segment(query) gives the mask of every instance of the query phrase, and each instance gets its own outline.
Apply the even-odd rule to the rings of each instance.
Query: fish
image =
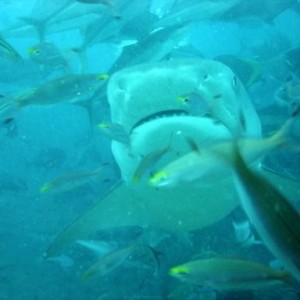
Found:
[[[206,0],[200,2],[196,1],[196,2],[190,5],[178,6],[174,6],[170,13],[157,21],[154,26],[158,28],[159,27],[167,27],[179,24],[183,26],[188,24],[192,22],[195,22],[204,20],[208,20],[220,17],[228,11],[235,7],[241,0],[219,1],[214,1]]]
[[[233,168],[234,172],[235,186],[239,196],[240,201],[244,211],[263,242],[264,244],[275,257],[282,262],[286,270],[290,272],[297,281],[300,282],[300,214],[281,191],[262,176],[250,169],[241,154],[238,145],[235,145],[234,154],[231,158],[227,158]]]
[[[157,162],[168,152],[171,150],[170,145],[167,145],[167,146],[153,151],[142,157],[140,162],[135,171],[132,178],[132,183],[136,184],[139,183],[143,176],[152,171]]]
[[[115,269],[119,266],[131,255],[133,251],[137,249],[137,245],[133,244],[128,247],[122,248],[115,251],[109,253],[99,258],[98,261],[89,268],[82,274],[81,278],[86,280],[95,275],[104,276],[106,275]]]
[[[16,94],[7,98],[0,108],[2,122],[8,119],[14,118],[24,107],[31,105],[51,105],[61,103],[66,103],[78,105],[84,107],[88,112],[90,120],[93,121],[92,110],[93,98],[102,86],[104,81],[108,78],[108,74],[71,74],[49,81],[42,85]]]
[[[120,20],[121,18],[121,16],[116,7],[116,4],[114,0],[74,0],[80,3],[89,4],[100,4],[108,7],[112,11],[114,18]]]
[[[95,275],[100,276],[105,276],[114,270],[124,262],[131,254],[139,249],[144,248],[150,251],[150,253],[156,260],[156,254],[154,250],[150,246],[142,245],[138,243],[135,243],[131,245],[108,253],[100,257],[95,264],[94,264],[83,273],[81,277],[82,279],[86,280]]]
[[[101,4],[109,6],[113,6],[114,1],[112,0],[75,0],[75,1],[83,3],[92,4]]]
[[[60,1],[53,1],[49,3],[45,1],[40,1],[35,4],[32,9],[32,16],[22,16],[18,18],[28,26],[18,26],[8,31],[20,30],[24,36],[24,32],[29,31],[29,33],[32,37],[32,33],[28,29],[28,27],[33,28],[37,35],[40,42],[44,42],[46,34],[50,32],[50,27],[53,22],[59,24],[59,16],[65,12],[72,5],[72,1],[68,0],[64,0]]]
[[[97,126],[104,135],[105,136],[110,139],[118,142],[125,145],[129,145],[130,143],[130,136],[126,131],[122,125],[115,123],[102,122],[97,125]]]
[[[40,43],[41,42],[45,41],[48,34],[66,32],[73,30],[81,30],[87,26],[91,21],[102,15],[105,10],[110,10],[110,18],[111,20],[112,12],[115,14],[115,10],[106,5],[84,5],[78,1],[70,0],[54,0],[50,2],[43,0],[41,0],[34,3],[31,14],[28,16],[21,16],[17,18],[21,20],[5,30],[5,33],[13,36],[30,37],[36,34]]]
[[[30,58],[31,59],[42,66],[61,67],[65,70],[66,74],[67,72],[68,74],[69,68],[67,61],[60,51],[53,43],[44,41],[44,42],[34,45],[27,49],[28,54]]]
[[[165,28],[161,27],[156,28],[152,31],[147,33],[147,32],[136,41],[138,42],[123,48],[121,54],[116,61],[112,67],[108,72],[113,73],[122,68],[144,63],[149,62],[155,62],[164,60],[165,57],[173,51],[174,47],[178,46],[187,34],[187,27],[185,26],[174,25]]]
[[[1,134],[7,137],[14,138],[18,136],[18,128],[17,124],[13,118],[6,118],[4,122],[3,121],[1,128],[0,126],[0,130]]]
[[[72,172],[66,173],[42,185],[42,186],[39,191],[44,194],[47,193],[60,193],[70,191],[75,189],[89,182],[92,178],[97,177],[101,175],[105,166],[105,165],[98,168],[97,169],[92,171]]]
[[[226,165],[220,156],[222,153],[230,155],[232,152],[233,146],[232,139],[211,145],[204,146],[198,150],[194,150],[178,158],[166,165],[160,170],[153,174],[148,181],[150,185],[158,187],[165,186],[172,186],[186,182],[191,182],[199,180],[210,180],[223,174],[230,174],[231,171],[228,165]],[[240,139],[238,142],[241,154],[248,163],[254,164],[258,164],[260,160],[274,149],[288,144],[289,133],[294,122],[297,117],[298,113],[295,113],[277,132],[269,137],[256,139],[252,138]]]
[[[92,251],[98,255],[103,255],[109,252],[112,252],[113,248],[117,248],[111,243],[106,242],[102,241],[88,240],[78,240],[77,243],[86,248]]]
[[[209,106],[207,102],[197,93],[193,92],[188,94],[179,96],[177,97],[177,101],[182,104],[183,108],[189,112],[191,114],[202,116],[209,114]]]
[[[228,127],[235,129],[239,121],[238,111],[243,108],[247,128],[244,137],[259,137],[261,133],[260,121],[247,93],[238,80],[233,84],[234,75],[230,69],[220,62],[203,59],[191,59],[143,64],[120,70],[113,74],[108,83],[107,96],[111,111],[111,122],[121,124],[126,131],[131,133],[131,146],[129,150],[120,143],[111,141],[112,152],[122,176],[119,181],[109,188],[92,206],[58,234],[45,250],[46,256],[52,256],[62,251],[77,240],[85,238],[100,230],[106,231],[116,228],[137,226],[141,228],[161,229],[175,233],[193,231],[205,228],[224,218],[240,204],[234,188],[233,175],[219,176],[215,180],[200,184],[189,183],[168,189],[139,184],[135,185],[131,184],[133,175],[140,162],[140,153],[149,153],[168,144],[171,135],[174,134],[171,151],[162,158],[166,162],[174,160],[174,153],[182,156],[190,150],[186,142],[186,137],[193,139],[198,145],[209,144],[232,139],[233,134]],[[205,100],[213,99],[216,94],[223,95],[215,105],[220,113],[217,118],[213,113],[210,118],[194,116],[184,113],[179,113],[179,104],[175,99],[180,95],[184,95],[195,90],[199,85]],[[299,183],[265,170],[260,171],[275,184],[281,185],[283,190],[291,199],[298,199]],[[233,118],[228,120],[227,113]],[[225,122],[230,126],[225,126]]]
[[[74,262],[69,256],[62,254],[56,257],[49,258],[48,261],[51,261],[56,263],[64,270],[66,270],[70,268],[74,265]]]
[[[21,56],[15,48],[6,41],[0,36],[0,57],[3,57],[8,58],[15,61],[21,61],[23,60]]]
[[[16,177],[11,174],[7,173],[1,173],[0,176],[0,190],[2,194],[7,193],[17,193],[15,194],[21,193],[25,194],[28,190],[28,187],[26,182],[24,179]]]
[[[247,89],[250,87],[255,83],[262,79],[262,75],[263,69],[262,63],[256,59],[232,55],[223,55],[215,57],[215,59],[220,61],[229,66],[239,78]]]
[[[295,79],[291,79],[283,84],[275,93],[275,97],[279,102],[288,104],[289,105],[295,106],[297,107],[300,103],[300,80]]]
[[[191,261],[171,268],[168,274],[183,281],[207,288],[213,289],[219,291],[230,291],[253,290],[261,289],[290,283],[292,280],[291,274],[287,271],[275,270],[266,265],[256,262],[244,259],[240,259],[221,257],[212,257],[214,258],[203,259]]]
[[[18,105],[12,101],[7,96],[4,101],[1,102],[0,107],[0,120],[1,126],[6,127],[10,125],[15,123],[15,117],[17,113],[18,113],[20,109]]]
[[[145,21],[153,17],[149,11],[150,1],[143,1],[133,0],[129,2],[118,2],[117,10],[112,10],[114,18],[112,19],[111,11],[103,11],[100,15],[90,21],[83,31],[82,36],[82,42],[79,46],[72,49],[78,56],[81,64],[82,73],[88,68],[88,62],[86,54],[87,49],[95,44],[106,42],[111,43],[112,39],[115,45],[116,36],[121,41],[118,46],[118,52],[121,52],[122,62],[115,62],[109,72],[113,73],[117,70],[129,64],[131,60],[135,60],[135,56],[142,51],[147,52],[147,48],[142,45],[136,51],[136,47],[125,47],[129,44],[123,42],[133,35],[132,34],[134,31],[134,41],[140,41],[144,39],[147,39],[149,31],[149,22]],[[123,54],[124,50],[126,54],[124,58]],[[149,45],[151,46],[151,41],[149,41]],[[152,42],[156,42],[154,38]],[[142,23],[139,21],[143,19]],[[135,44],[131,42],[130,45]],[[122,12],[121,16],[119,12]]]
[[[107,74],[70,74],[48,82],[41,86],[27,90],[16,95],[12,97],[11,101],[16,104],[20,107],[31,105],[45,105],[61,103],[69,103],[78,104],[89,100],[101,85],[104,80],[107,79]]]
[[[249,221],[240,210],[237,210],[233,212],[233,216],[232,223],[234,230],[235,240],[236,244],[241,246],[244,247],[249,247],[255,245],[262,245],[262,242],[256,238],[252,230],[251,225]]]

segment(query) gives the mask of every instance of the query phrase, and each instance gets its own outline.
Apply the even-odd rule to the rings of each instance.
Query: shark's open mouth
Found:
[[[172,110],[165,110],[154,113],[143,118],[133,125],[131,132],[133,131],[140,126],[149,122],[153,121],[157,121],[158,119],[165,118],[170,118],[180,116],[186,116],[190,115],[190,113],[184,110],[174,109]]]
[[[229,138],[238,126],[240,112],[246,116],[246,134],[253,135],[260,135],[260,122],[242,85],[229,68],[219,62],[204,60],[188,60],[186,61],[171,61],[154,64],[137,66],[123,70],[113,75],[108,86],[108,98],[111,107],[112,121],[120,124],[130,133],[131,141],[130,148],[113,141],[112,149],[125,181],[129,181],[141,158],[156,149],[170,145],[179,156],[190,150],[186,142],[187,138],[191,138],[197,142],[204,143],[220,139]],[[197,93],[208,105],[210,118],[196,115],[186,110],[178,98],[191,93]],[[167,156],[167,160],[173,159]]]

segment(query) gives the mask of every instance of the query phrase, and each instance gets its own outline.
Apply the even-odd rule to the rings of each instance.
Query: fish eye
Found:
[[[188,96],[180,96],[176,99],[181,103],[188,103],[190,100]]]
[[[183,97],[182,102],[187,103],[191,100],[187,97]]]
[[[180,272],[179,270],[177,274],[181,276],[182,277],[189,275],[188,274],[188,272],[186,271],[180,270]]]
[[[39,49],[35,49],[33,53],[36,55],[39,55],[40,54],[40,50]]]

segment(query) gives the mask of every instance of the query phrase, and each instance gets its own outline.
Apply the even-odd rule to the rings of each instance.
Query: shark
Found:
[[[130,143],[125,144],[115,141],[110,142],[112,152],[121,172],[121,180],[101,197],[96,203],[58,235],[46,251],[45,256],[50,257],[60,252],[69,244],[99,231],[134,226],[150,229],[160,229],[176,232],[188,232],[201,229],[220,221],[236,208],[239,202],[234,186],[233,176],[219,176],[211,180],[182,184],[169,188],[155,188],[142,181],[137,184],[132,184],[132,179],[142,158],[160,148],[170,146],[171,150],[166,153],[157,164],[163,165],[190,151],[190,146],[187,142],[187,138],[200,145],[231,139],[235,136],[240,127],[241,113],[243,116],[243,137],[261,137],[261,123],[249,96],[243,85],[230,68],[218,61],[202,59],[179,59],[174,60],[142,64],[120,70],[113,74],[109,80],[107,88],[107,95],[110,106],[112,122],[122,125],[129,135]],[[184,109],[176,99],[181,95],[185,95],[196,92],[209,107],[207,114],[198,115]],[[289,193],[288,197],[295,197],[299,188],[299,184],[270,172],[263,172],[274,184],[280,183],[285,192]]]

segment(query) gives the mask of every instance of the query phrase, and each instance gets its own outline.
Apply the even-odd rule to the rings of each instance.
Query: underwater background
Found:
[[[188,61],[191,66],[199,60],[216,60],[228,66],[242,83],[260,120],[264,137],[270,136],[284,125],[300,102],[300,5],[298,1],[244,0],[108,0],[104,1],[48,0],[0,0],[0,237],[0,299],[96,299],[298,299],[300,290],[297,285],[281,279],[273,285],[267,280],[253,289],[247,279],[239,288],[227,278],[230,288],[218,288],[217,275],[209,273],[211,284],[176,278],[169,272],[172,267],[194,260],[215,257],[227,257],[259,262],[273,270],[283,270],[282,262],[273,256],[237,202],[217,216],[211,216],[206,225],[195,226],[189,230],[181,230],[162,220],[166,216],[176,219],[185,203],[180,193],[189,194],[189,189],[176,193],[189,179],[179,170],[175,170],[177,178],[166,190],[174,189],[173,204],[176,214],[159,216],[164,207],[164,198],[158,199],[159,210],[148,211],[146,217],[130,222],[129,209],[123,219],[120,209],[111,209],[107,203],[99,216],[99,224],[106,218],[107,225],[113,219],[113,226],[77,225],[75,234],[57,247],[58,253],[48,255],[49,247],[66,228],[120,185],[127,191],[118,194],[115,205],[121,207],[136,197],[134,192],[137,188],[142,199],[145,189],[145,202],[155,196],[152,191],[165,188],[158,186],[149,188],[148,179],[168,162],[158,162],[172,147],[173,132],[164,141],[165,148],[161,149],[160,140],[146,140],[145,145],[156,144],[160,152],[139,153],[133,181],[124,179],[127,175],[122,159],[116,155],[119,147],[126,149],[130,164],[135,148],[131,144],[135,130],[149,119],[145,116],[133,126],[120,122],[157,104],[143,104],[143,98],[154,89],[164,99],[159,89],[159,79],[150,87],[137,80],[162,62],[177,76],[177,61]],[[287,197],[299,213],[300,186],[299,123],[293,124],[291,141],[288,147],[280,147],[260,158],[260,167],[282,177],[283,183],[291,192]],[[174,97],[175,108],[168,106],[162,114],[182,112],[198,116],[214,115],[192,90]],[[116,110],[123,105],[114,103],[114,83],[131,92],[140,83],[141,95],[136,110],[124,108],[125,114]],[[194,141],[189,141],[187,136],[176,142],[177,157],[195,149]],[[197,222],[199,206],[189,209]],[[210,182],[218,194],[219,184],[214,177]],[[126,71],[128,67],[137,67],[138,76]],[[89,270],[99,258],[103,258],[89,276]],[[200,178],[191,184],[197,187],[202,184]],[[174,85],[180,85],[185,80],[183,75]],[[231,187],[219,190],[219,195],[235,187]],[[187,218],[184,211],[178,223]],[[208,209],[214,212],[215,206],[208,204]],[[212,71],[216,79],[220,72]],[[220,201],[218,207],[226,206]],[[242,272],[238,277],[247,276]],[[130,101],[130,95],[125,100]]]

